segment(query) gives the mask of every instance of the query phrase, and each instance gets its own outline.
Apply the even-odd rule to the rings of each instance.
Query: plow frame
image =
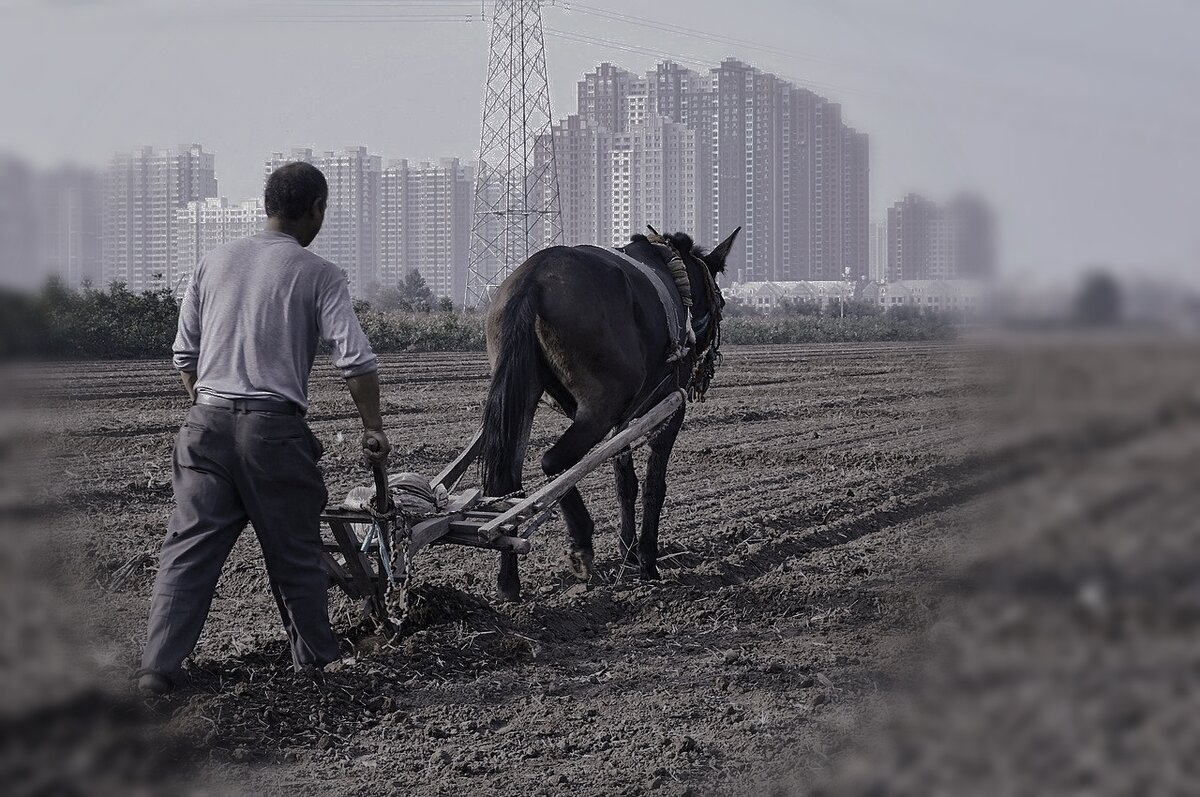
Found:
[[[333,540],[323,539],[323,559],[331,584],[361,603],[364,613],[386,628],[392,625],[386,600],[389,584],[398,579],[389,558],[404,568],[422,548],[434,545],[453,545],[527,555],[532,549],[532,536],[554,511],[559,501],[567,492],[603,464],[650,441],[656,430],[683,408],[687,398],[682,390],[677,390],[588,452],[579,462],[525,497],[484,497],[477,488],[451,494],[446,513],[413,522],[408,537],[394,540],[404,548],[392,553],[378,539],[386,537],[387,511],[392,505],[383,466],[376,466],[374,507],[384,507],[384,512],[356,511],[326,507],[320,521],[329,527]],[[482,428],[462,451],[430,484],[452,490],[478,457],[483,442]]]

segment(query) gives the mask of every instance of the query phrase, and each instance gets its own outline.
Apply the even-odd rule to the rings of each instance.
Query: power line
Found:
[[[494,0],[327,0],[291,0],[279,6],[326,8],[349,6],[386,9],[395,8],[397,13],[374,15],[261,17],[270,21],[349,22],[471,23],[488,20]],[[1077,127],[1091,135],[1103,133],[1116,138],[1133,141],[1145,136],[1177,144],[1176,137],[1163,129],[1149,131],[1138,122],[1136,134],[1131,125],[1132,120],[1115,115],[1103,130],[1097,129],[1090,114],[1064,101],[1075,98],[1057,98],[1029,91],[1019,91],[1019,102],[1039,108],[1036,124],[1047,127],[1047,112],[1058,121],[1053,127]],[[837,95],[851,95],[892,103],[910,103],[914,97],[930,112],[946,111],[975,118],[987,117],[1009,126],[1026,126],[1030,120],[1018,121],[995,113],[997,105],[981,96],[973,103],[933,107],[932,98],[926,91],[911,86],[903,93],[908,99],[894,91],[876,91],[770,71],[779,78],[797,85]],[[614,23],[653,30],[708,43],[744,48],[778,56],[834,65],[838,62],[806,56],[786,49],[598,8],[584,3],[567,1],[553,6],[575,15],[589,15]],[[545,28],[545,35],[568,42],[591,45],[644,56],[674,60],[683,65],[708,69],[718,66],[718,61],[703,56],[675,53],[658,46],[640,45],[576,31]],[[1185,115],[1176,132],[1180,138],[1193,135],[1198,121]],[[406,9],[461,9],[465,13],[411,14]],[[1007,94],[1013,94],[1014,90],[998,86]],[[1126,131],[1117,130],[1114,125],[1125,125]],[[467,8],[478,9],[477,13],[466,13]]]
[[[571,31],[546,28],[545,33],[550,36],[576,43],[590,44],[652,57],[668,59],[683,65],[711,69],[718,67],[721,62],[708,58],[698,56],[675,53],[656,47],[643,46]],[[877,92],[795,77],[775,72],[769,72],[782,80],[806,88],[813,88],[834,93],[880,98],[885,96]]]
[[[275,16],[249,16],[240,18],[251,21],[276,22],[311,22],[334,23],[354,23],[371,22],[375,23],[394,22],[452,23],[460,24],[482,21],[477,17],[468,15],[461,16],[441,15],[405,15],[371,16],[362,15],[350,16],[326,16],[302,15],[285,17]]]
[[[789,58],[835,65],[839,62],[814,57],[790,50],[748,40],[711,33],[697,29],[685,27],[589,6],[579,2],[566,2],[559,7],[569,12],[581,13],[612,21],[660,31],[672,34],[685,36],[707,42],[757,51]]]

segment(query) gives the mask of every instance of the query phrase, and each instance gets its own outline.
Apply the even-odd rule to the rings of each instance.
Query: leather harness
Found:
[[[666,274],[659,269],[655,269],[634,258],[619,248],[605,249],[594,246],[587,247],[616,254],[627,264],[631,266],[653,285],[664,311],[666,327],[673,349],[682,346],[687,333],[684,327],[686,317],[682,301],[675,285]]]

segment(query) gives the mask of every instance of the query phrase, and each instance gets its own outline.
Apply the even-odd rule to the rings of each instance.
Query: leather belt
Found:
[[[197,404],[244,412],[258,412],[304,416],[304,412],[299,406],[290,401],[266,399],[230,399],[202,393],[196,395],[195,402]]]

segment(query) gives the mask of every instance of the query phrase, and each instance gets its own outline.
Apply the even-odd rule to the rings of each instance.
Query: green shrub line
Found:
[[[937,341],[950,340],[955,337],[955,327],[947,320],[934,314],[922,315],[911,318],[883,314],[875,316],[840,317],[824,316],[739,316],[726,319],[722,324],[722,339],[725,344],[750,346],[761,345],[898,341]]]
[[[0,356],[4,358],[103,359],[168,358],[176,329],[178,302],[168,289],[135,294],[117,282],[104,291],[88,287],[73,291],[53,282],[36,295],[0,291]],[[722,334],[724,344],[749,346],[777,344],[947,340],[954,337],[954,325],[939,315],[913,312],[914,308],[900,308],[901,312],[846,315],[733,315],[723,321]],[[372,308],[367,302],[354,303],[367,336],[377,353],[483,351],[485,347],[483,316],[477,313],[384,311]]]

